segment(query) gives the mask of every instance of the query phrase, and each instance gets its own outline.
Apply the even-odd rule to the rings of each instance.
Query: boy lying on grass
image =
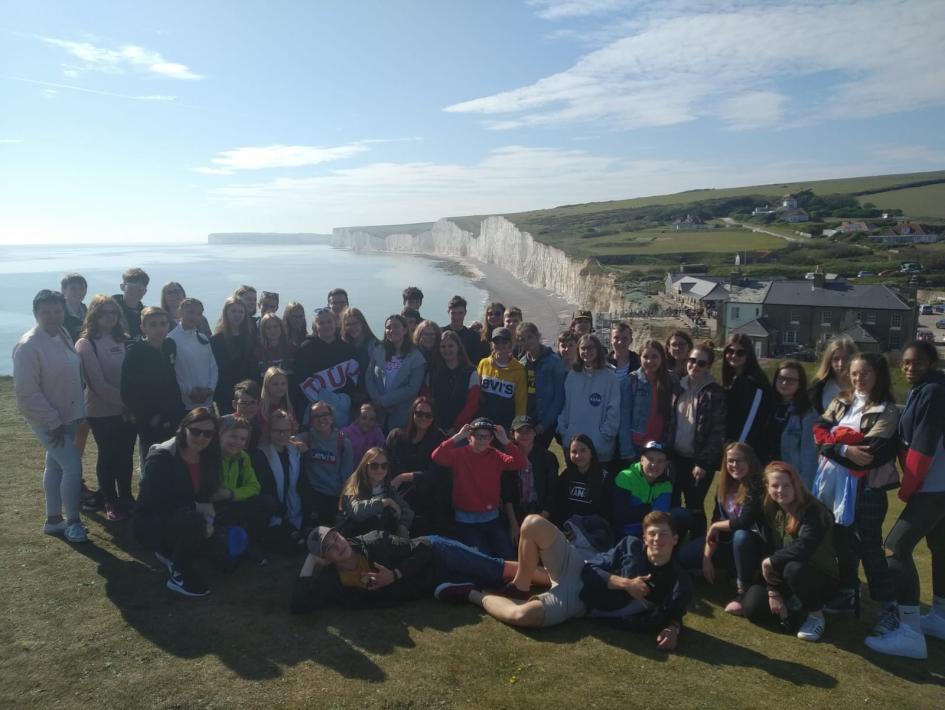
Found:
[[[669,512],[653,511],[643,518],[643,539],[626,537],[610,550],[587,561],[554,525],[537,515],[528,515],[521,528],[518,568],[511,582],[497,593],[479,591],[473,584],[442,584],[436,590],[437,599],[455,602],[472,602],[500,621],[513,625],[527,627],[552,626],[577,617],[607,618],[620,627],[636,631],[657,632],[657,647],[672,651],[677,645],[683,618],[691,596],[690,580],[672,556],[678,540],[675,524]],[[542,563],[552,582],[551,590],[535,595],[531,593],[531,577]]]

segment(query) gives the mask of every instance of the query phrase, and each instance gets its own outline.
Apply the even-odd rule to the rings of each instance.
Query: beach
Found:
[[[536,323],[542,335],[542,341],[549,345],[555,343],[558,333],[569,326],[573,313],[579,306],[571,304],[555,293],[528,285],[501,267],[468,259],[451,259],[461,264],[476,276],[472,280],[474,285],[488,293],[490,302],[498,301],[508,308],[514,305],[522,309],[524,320]],[[467,324],[484,318],[484,313],[476,313],[471,310],[467,315]],[[439,323],[438,314],[433,318]]]

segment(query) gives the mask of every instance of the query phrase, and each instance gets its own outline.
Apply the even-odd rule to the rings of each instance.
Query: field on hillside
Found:
[[[300,560],[280,558],[263,568],[245,566],[228,575],[210,575],[212,594],[203,600],[183,599],[165,590],[162,567],[134,543],[129,523],[106,523],[100,514],[87,515],[92,543],[74,546],[42,534],[41,452],[32,433],[14,411],[10,379],[0,380],[0,458],[4,463],[4,503],[0,510],[0,563],[4,571],[4,592],[0,606],[0,707],[370,707],[387,708],[520,707],[524,708],[701,707],[861,707],[939,708],[945,691],[945,642],[929,641],[930,660],[917,662],[874,655],[861,644],[874,611],[869,604],[863,620],[830,617],[824,642],[812,645],[724,614],[731,588],[700,584],[676,654],[659,652],[650,636],[623,632],[583,619],[556,628],[523,632],[499,624],[471,606],[454,608],[429,600],[369,611],[327,610],[300,618],[287,614],[290,589]],[[916,549],[923,586],[923,603],[930,602],[928,549],[922,544]],[[87,478],[95,456],[93,445],[86,453]],[[890,520],[901,510],[893,496]]]
[[[860,202],[871,202],[882,208],[895,208],[902,209],[905,214],[911,217],[941,220],[945,218],[945,184],[936,184],[904,189],[882,192],[862,197]]]
[[[737,229],[715,229],[684,231],[675,231],[671,229],[653,229],[619,234],[592,239],[573,238],[560,241],[555,244],[574,256],[641,255],[666,255],[686,253],[732,253],[748,250],[775,250],[785,246],[785,240],[766,234]]]

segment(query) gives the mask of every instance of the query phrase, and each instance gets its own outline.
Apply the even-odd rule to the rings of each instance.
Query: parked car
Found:
[[[934,342],[934,332],[927,330],[923,330],[918,332],[917,337],[918,340]]]
[[[862,270],[857,273],[857,278],[870,277],[877,275],[875,273],[871,271]]]
[[[938,329],[945,329],[945,318],[937,320],[934,326]]]
[[[945,304],[937,304],[933,306],[933,312],[936,313],[945,314]]]
[[[920,315],[932,315],[934,312],[932,305],[928,304],[920,305],[919,310]]]

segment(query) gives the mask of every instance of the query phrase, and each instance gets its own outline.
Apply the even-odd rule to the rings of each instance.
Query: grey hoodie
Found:
[[[340,430],[335,428],[325,437],[319,437],[316,432],[310,430],[303,435],[303,440],[309,448],[302,457],[302,465],[306,483],[310,489],[317,493],[325,495],[340,495],[343,486],[355,468],[351,442]]]

